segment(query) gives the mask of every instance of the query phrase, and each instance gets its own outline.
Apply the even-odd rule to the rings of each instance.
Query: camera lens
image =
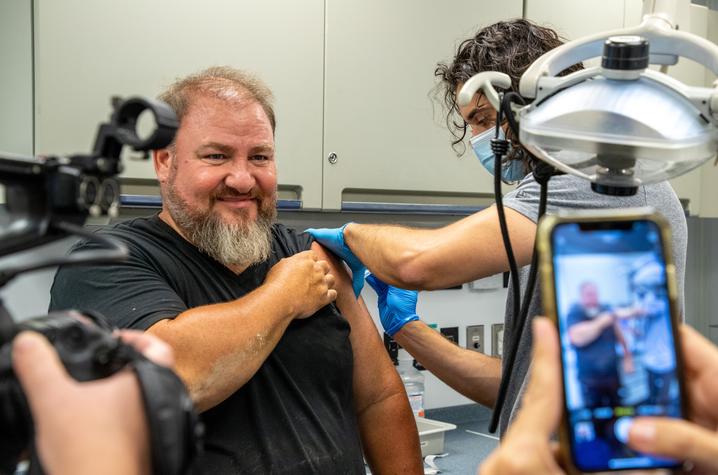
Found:
[[[86,347],[86,342],[85,333],[81,327],[80,329],[79,324],[67,328],[63,331],[62,340],[71,348],[80,349]]]
[[[117,181],[114,179],[104,179],[101,184],[100,193],[98,203],[101,208],[104,212],[108,211],[111,207],[116,206],[119,198],[119,187]]]
[[[78,197],[77,199],[79,207],[84,210],[89,209],[96,201],[100,192],[100,186],[99,182],[95,177],[89,176],[85,176],[80,183]]]

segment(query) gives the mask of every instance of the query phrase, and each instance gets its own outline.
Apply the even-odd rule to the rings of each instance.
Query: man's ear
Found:
[[[155,150],[152,151],[153,158],[153,162],[157,178],[160,183],[165,183],[170,174],[170,172],[172,165],[172,160],[174,159],[174,155],[168,147],[163,149]]]

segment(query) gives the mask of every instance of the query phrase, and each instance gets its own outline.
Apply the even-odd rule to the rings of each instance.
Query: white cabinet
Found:
[[[339,210],[343,201],[355,199],[371,201],[414,201],[422,198],[434,202],[453,194],[492,194],[492,180],[469,150],[459,159],[451,148],[449,133],[444,123],[441,106],[431,101],[430,93],[435,83],[433,73],[437,62],[451,60],[460,41],[472,35],[478,28],[499,20],[522,16],[522,2],[518,0],[498,2],[411,0],[327,0],[324,140],[324,209]],[[330,163],[326,158],[331,152],[337,155],[336,163]]]
[[[29,156],[33,154],[33,143],[32,132],[33,128],[32,105],[33,101],[32,80],[32,4],[26,0],[3,0],[0,4],[0,152],[7,152]]]
[[[701,206],[700,215],[703,217],[718,218],[718,169],[715,162],[702,165],[699,170],[701,179],[701,185],[700,189],[701,195]],[[714,43],[718,43],[718,11],[712,10],[707,11],[707,38]],[[707,84],[712,84],[716,79],[715,75],[711,73],[706,73],[706,80]]]
[[[525,17],[539,24],[553,28],[565,39],[572,40],[591,34],[623,27],[626,6],[626,2],[632,0],[603,0],[599,2],[592,0],[525,0]]]
[[[291,197],[300,198],[308,209],[321,207],[324,22],[324,0],[287,1],[283,0],[124,0],[66,0],[60,1],[36,0],[36,151],[57,153],[86,152],[91,147],[98,122],[109,117],[111,95],[155,95],[176,77],[214,65],[229,65],[257,73],[275,93],[278,123],[276,139],[280,189]],[[151,162],[126,161],[125,177],[155,179]]]

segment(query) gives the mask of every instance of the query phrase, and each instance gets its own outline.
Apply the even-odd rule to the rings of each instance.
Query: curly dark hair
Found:
[[[464,141],[467,131],[467,124],[461,117],[456,99],[457,88],[477,73],[485,71],[498,71],[507,74],[511,79],[511,90],[517,93],[521,76],[535,60],[545,53],[563,44],[564,40],[552,29],[540,26],[528,20],[522,19],[515,19],[496,23],[479,30],[474,37],[465,40],[460,43],[454,58],[450,64],[438,63],[434,73],[440,80],[436,87],[435,92],[446,109],[446,124],[452,135],[452,148],[461,156],[466,148]],[[508,160],[520,159],[525,161],[527,173],[532,169],[532,159],[522,147],[513,147],[513,152],[509,154]],[[582,65],[575,65],[563,72],[565,74],[581,69]]]

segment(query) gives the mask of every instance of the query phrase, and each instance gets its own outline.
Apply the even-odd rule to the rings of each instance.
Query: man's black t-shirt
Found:
[[[616,351],[617,338],[613,326],[609,326],[602,331],[595,340],[582,347],[576,347],[577,363],[579,376],[584,384],[601,383],[601,382],[618,380],[618,355]],[[591,318],[583,307],[579,304],[574,304],[567,315],[567,324],[569,329],[576,324],[591,320]],[[609,307],[602,305],[597,309],[597,314],[609,311]]]
[[[275,348],[254,376],[228,399],[201,415],[205,425],[205,453],[197,464],[201,473],[284,473],[365,474],[352,390],[353,355],[349,338],[350,326],[333,304],[320,309],[313,317],[292,321]],[[238,276],[190,244],[159,218],[155,216],[128,221],[97,231],[121,239],[129,248],[130,258],[125,262],[118,264],[61,268],[56,275],[51,292],[51,310],[74,308],[100,312],[118,327],[144,330],[163,319],[172,318],[190,308],[238,299],[260,286],[271,267],[284,257],[309,249],[311,238],[280,225],[273,226],[272,255],[268,261],[252,266]],[[98,246],[84,242],[73,249],[90,249]]]

